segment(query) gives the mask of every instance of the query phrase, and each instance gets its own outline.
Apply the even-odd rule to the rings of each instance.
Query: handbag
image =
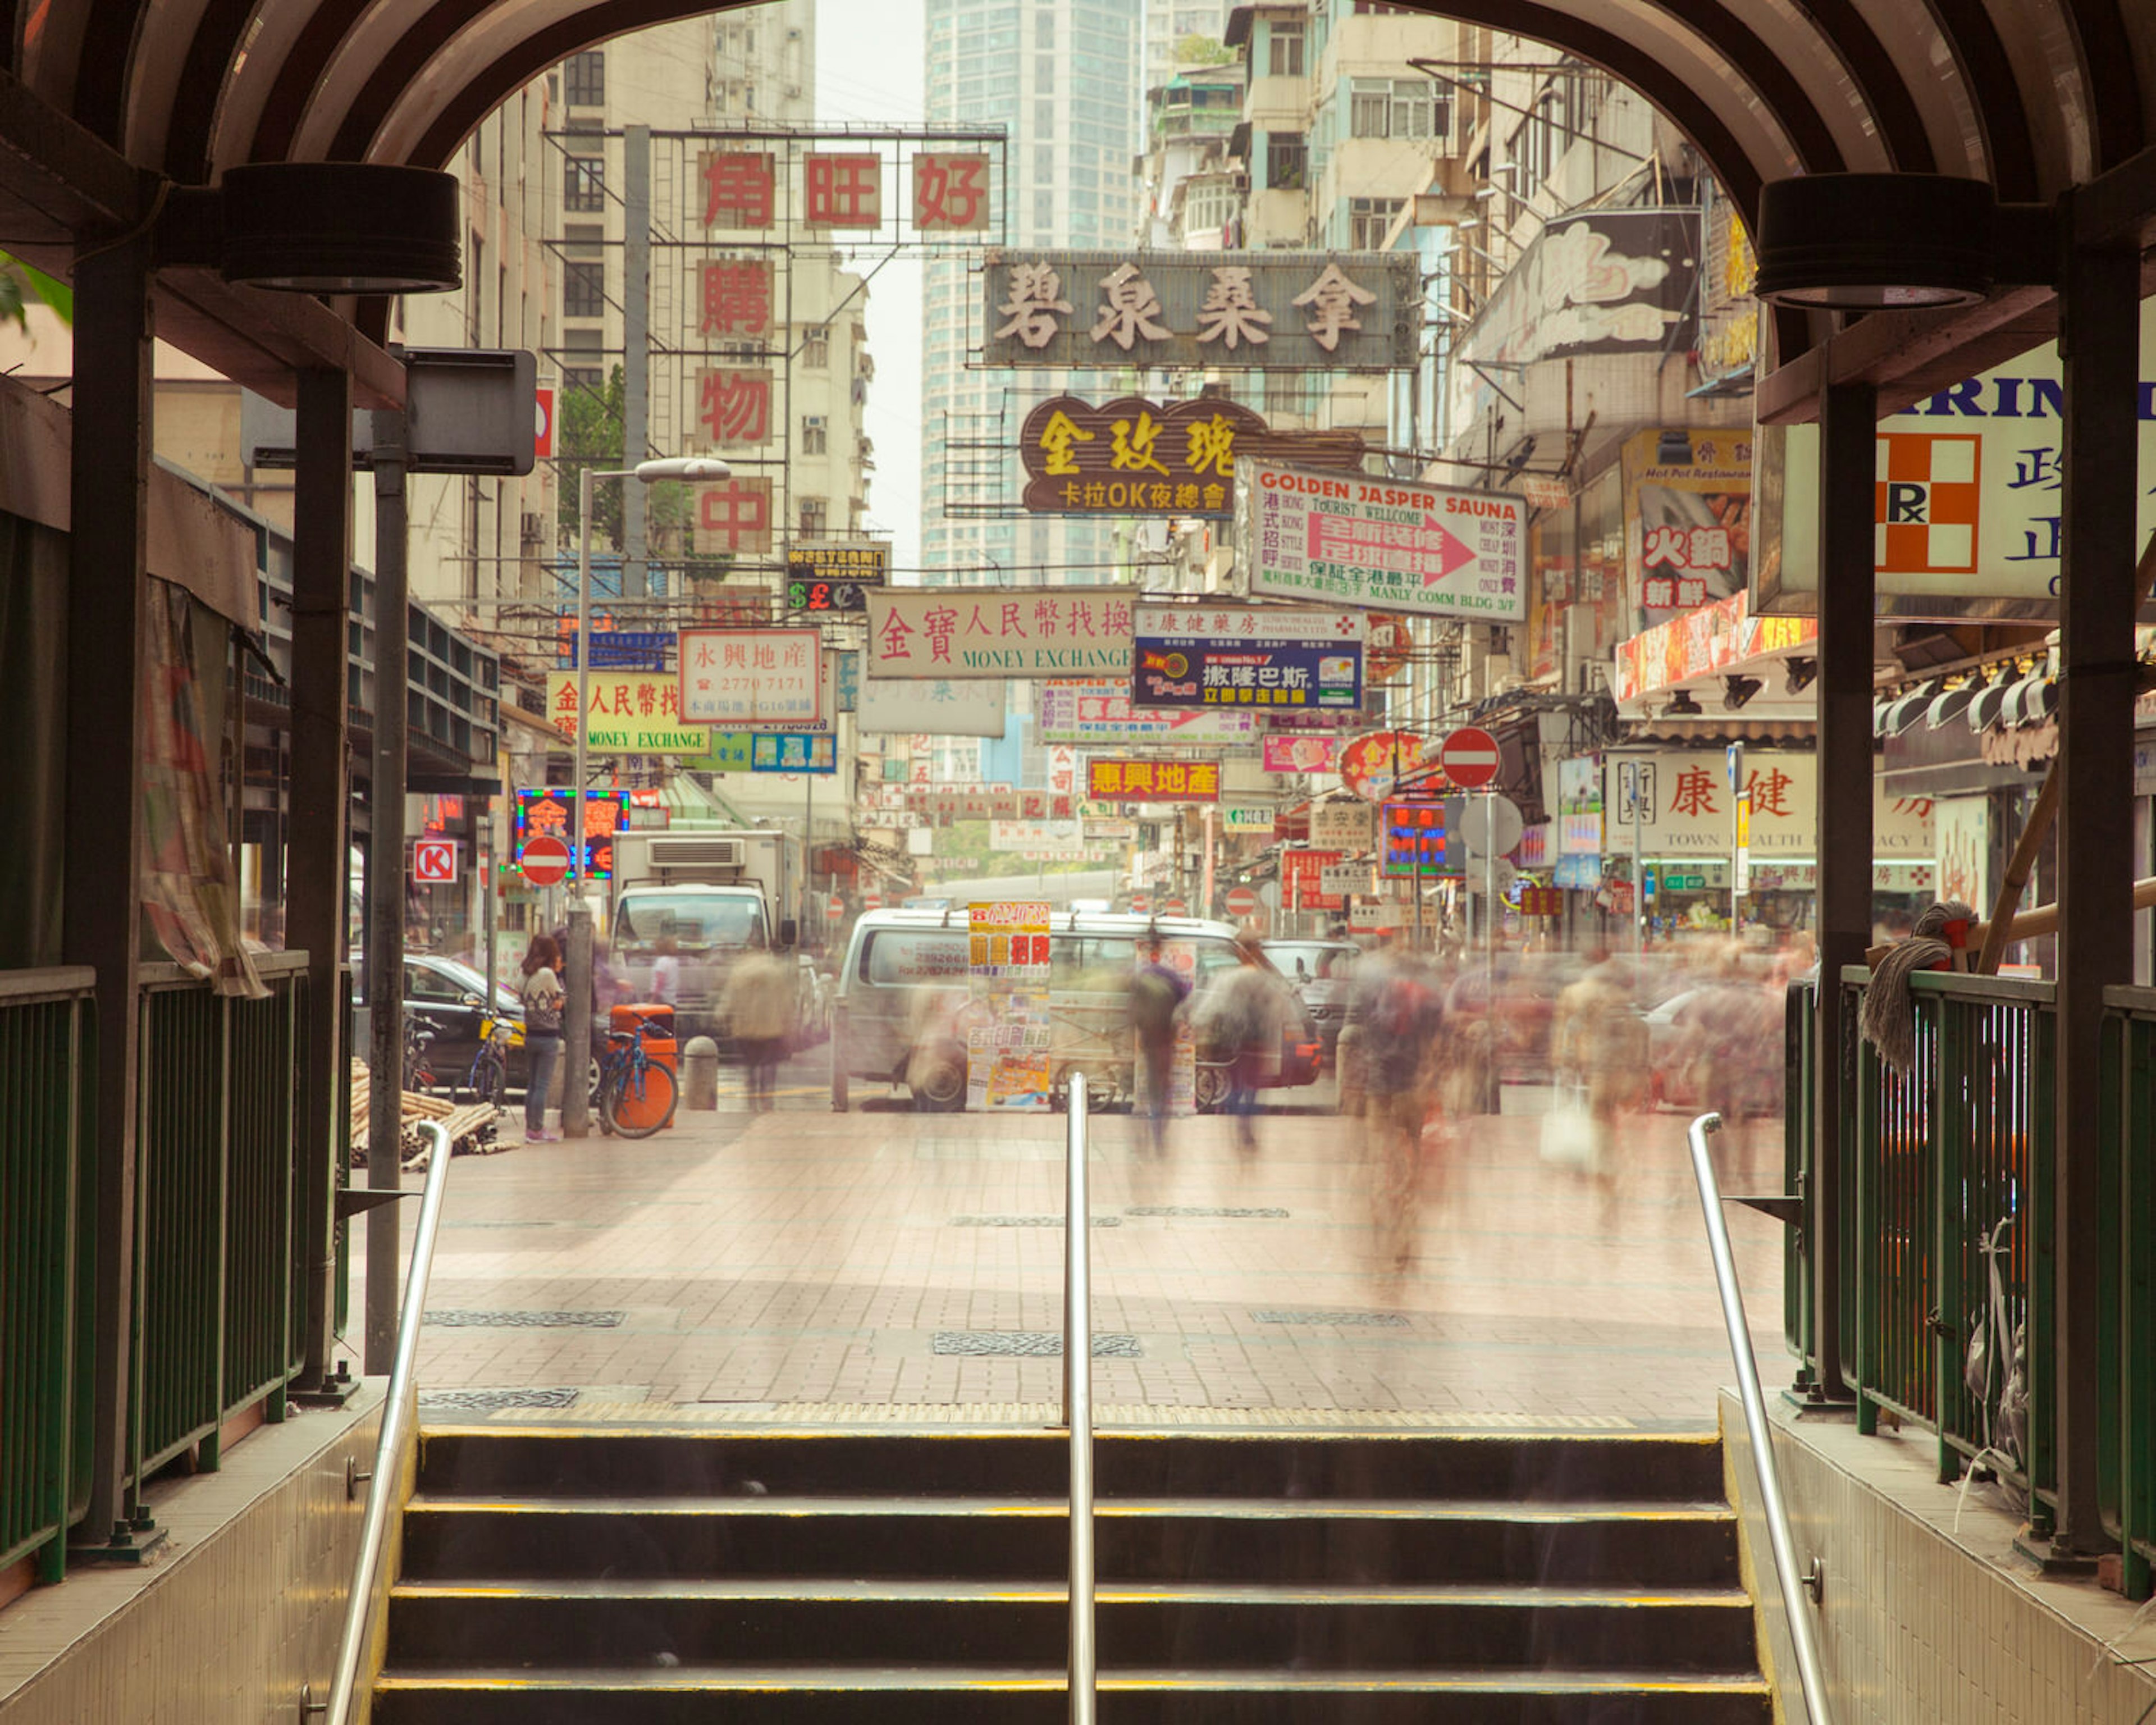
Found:
[[[1541,1161],[1551,1166],[1591,1174],[1598,1170],[1600,1153],[1597,1124],[1587,1106],[1584,1090],[1576,1088],[1567,1091],[1542,1118],[1539,1146]]]

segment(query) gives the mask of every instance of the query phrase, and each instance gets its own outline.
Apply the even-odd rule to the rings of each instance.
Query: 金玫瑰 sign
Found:
[[[774,724],[796,726],[811,725],[826,717],[822,701],[825,680],[819,632],[814,629],[683,629],[680,651],[680,702],[682,718],[690,723],[752,729]]]
[[[867,675],[873,678],[1042,678],[1127,675],[1131,665],[1132,607],[1128,589],[1051,588],[1000,589],[947,588],[870,593]]]
[[[1139,605],[1135,608],[1132,705],[1139,708],[1305,708],[1357,710],[1362,705],[1363,650],[1368,624],[1363,613],[1344,610],[1270,609],[1244,606]]]
[[[1420,290],[1418,259],[1412,254],[1249,252],[1224,253],[1070,251],[1029,249],[988,251],[982,273],[987,321],[983,362],[991,367],[1322,370],[1336,367],[1405,369],[1414,366]]]
[[[1497,623],[1524,621],[1526,615],[1526,501],[1517,495],[1460,490],[1351,473],[1308,471],[1246,461],[1240,473],[1240,536],[1255,595],[1378,609],[1416,615],[1463,617]]]
[[[1030,513],[1227,516],[1232,511],[1237,439],[1265,433],[1265,421],[1249,408],[1212,398],[1163,404],[1132,397],[1096,406],[1075,396],[1060,396],[1040,403],[1027,417],[1020,434],[1020,454],[1028,480],[1021,501]]]
[[[1220,800],[1221,764],[1214,761],[1194,762],[1116,758],[1088,760],[1086,798],[1094,802],[1211,803]]]

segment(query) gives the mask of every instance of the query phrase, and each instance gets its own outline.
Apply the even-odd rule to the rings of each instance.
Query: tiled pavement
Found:
[[[650,1141],[538,1144],[454,1163],[419,1365],[430,1417],[781,1422],[1052,1421],[1061,1363],[1049,1348],[1061,1322],[1063,1119],[913,1115],[877,1097],[831,1113],[814,1056],[796,1065],[780,1111],[751,1116],[733,1096]],[[1388,1282],[1372,1264],[1370,1205],[1355,1124],[1314,1111],[1264,1118],[1255,1163],[1242,1166],[1224,1121],[1178,1122],[1163,1163],[1137,1157],[1137,1125],[1122,1115],[1096,1118],[1092,1155],[1097,1399],[1101,1423],[1708,1429],[1715,1387],[1732,1377],[1678,1116],[1628,1122],[1612,1192],[1540,1163],[1532,1114],[1471,1119],[1431,1161],[1414,1271]],[[1785,1383],[1777,1224],[1736,1208],[1729,1213],[1764,1378]],[[1778,1125],[1753,1123],[1754,1163],[1721,1142],[1726,1189],[1771,1190],[1779,1168]]]

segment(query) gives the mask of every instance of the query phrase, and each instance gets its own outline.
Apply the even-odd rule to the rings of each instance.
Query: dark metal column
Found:
[[[2138,393],[2139,373],[2139,260],[2135,250],[2069,244],[2061,281],[2061,339],[2065,391],[2061,742],[2059,757],[2058,873],[2056,1260],[2059,1491],[2054,1550],[2062,1555],[2092,1553],[2111,1547],[2102,1524],[2099,1476],[2103,1383],[2116,1375],[2098,1351],[2106,1327],[2101,1291],[2118,1259],[2105,1249],[2106,1221],[2116,1210],[2103,1183],[2102,988],[2132,981],[2133,778]]]
[[[89,1176],[94,1182],[92,1465],[85,1548],[123,1556],[134,1548],[128,1491],[136,1254],[141,770],[137,722],[142,698],[148,480],[151,462],[151,323],[148,299],[149,241],[141,237],[81,255],[76,264],[67,670],[67,771],[63,958],[95,969],[96,1083]]]
[[[300,373],[296,438],[291,707],[287,943],[309,953],[309,996],[303,1045],[305,1076],[295,1201],[300,1219],[297,1244],[306,1268],[307,1304],[299,1314],[305,1362],[296,1389],[319,1392],[330,1369],[334,1319],[336,1140],[341,1096],[350,1086],[341,1039],[342,964],[353,931],[346,930],[348,865],[346,621],[352,519],[351,467],[352,387],[343,372],[309,371]]]
[[[403,411],[376,411],[372,438],[377,515],[374,676],[367,891],[369,924],[366,956],[370,1013],[369,1189],[393,1189],[401,1186],[401,1101],[403,1085],[403,963],[407,897],[405,854],[408,652],[407,432]],[[394,1362],[398,1294],[399,1205],[385,1203],[368,1213],[364,1323],[364,1371],[369,1375],[388,1375]]]
[[[1820,983],[1817,993],[1814,1157],[1810,1175],[1806,1247],[1813,1277],[1813,1316],[1818,1368],[1813,1395],[1827,1400],[1847,1398],[1840,1353],[1845,1291],[1840,1286],[1839,1240],[1846,1222],[1839,1091],[1846,1010],[1839,980],[1843,966],[1861,963],[1871,932],[1873,795],[1872,653],[1875,573],[1874,498],[1877,408],[1876,389],[1866,383],[1830,386],[1822,398],[1820,419],[1818,846]]]

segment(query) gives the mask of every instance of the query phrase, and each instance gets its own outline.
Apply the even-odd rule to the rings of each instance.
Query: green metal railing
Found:
[[[74,1368],[90,1345],[87,1237],[89,1180],[83,1166],[95,1063],[92,971],[79,968],[0,973],[0,1568],[34,1554],[40,1579],[58,1580],[64,1569],[66,1528],[86,1510],[89,1491],[87,1377]]]
[[[2112,1306],[2118,1316],[2120,1440],[2115,1501],[2124,1558],[2124,1589],[2128,1598],[2148,1599],[2156,1586],[2156,989],[2116,988],[2105,991],[2107,1050],[2118,1082],[2106,1088],[2116,1097],[2118,1147],[2117,1227],[2120,1299]]]
[[[205,1469],[217,1466],[219,1429],[228,1415],[270,1392],[270,1418],[284,1417],[283,1385],[296,1368],[295,1296],[304,1298],[295,1255],[295,1186],[303,1063],[298,1057],[306,979],[304,954],[273,954],[257,960],[273,992],[259,1001],[223,998],[174,967],[146,968],[141,1005],[138,1104],[136,1331],[131,1425],[131,1476],[137,1481],[192,1445]]]

